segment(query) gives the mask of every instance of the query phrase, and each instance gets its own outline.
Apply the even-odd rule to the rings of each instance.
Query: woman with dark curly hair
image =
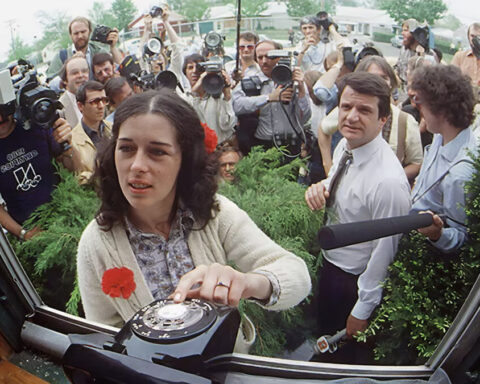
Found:
[[[436,64],[431,66],[424,66],[415,70],[410,87],[413,94],[413,99],[426,123],[427,130],[433,134],[432,144],[425,148],[425,158],[412,193],[412,212],[428,211],[433,214],[433,225],[418,230],[429,239],[435,247],[446,253],[455,252],[463,245],[468,236],[466,223],[465,202],[465,183],[470,180],[474,170],[471,154],[477,151],[477,141],[470,126],[472,122],[475,99],[469,78],[461,73],[457,66]],[[446,215],[446,227],[439,215]]]
[[[175,94],[151,91],[133,96],[120,105],[116,111],[111,142],[99,151],[97,173],[101,202],[97,217],[85,230],[79,243],[77,264],[79,285],[86,318],[113,325],[120,325],[142,307],[157,299],[172,298],[178,304],[187,298],[200,298],[222,304],[236,306],[241,298],[252,299],[270,310],[282,310],[296,305],[309,293],[311,284],[304,261],[284,250],[261,232],[246,214],[225,197],[216,194],[216,167],[209,163],[204,144],[204,131],[196,114],[188,104]],[[235,269],[225,264],[234,263]]]

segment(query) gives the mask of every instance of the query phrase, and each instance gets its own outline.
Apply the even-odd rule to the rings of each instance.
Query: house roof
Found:
[[[374,9],[368,8],[358,7],[336,6],[336,14],[334,18],[336,22],[348,22],[363,23],[381,25],[396,25],[396,22],[389,16],[385,10]]]
[[[285,2],[282,2],[275,1],[271,2],[266,2],[267,8],[258,15],[262,16],[287,15],[287,6]]]
[[[213,6],[208,9],[207,10],[204,15],[203,18],[213,20],[211,19],[216,19],[231,18],[236,17],[236,9],[234,5],[232,4],[226,4],[228,5],[217,6]]]

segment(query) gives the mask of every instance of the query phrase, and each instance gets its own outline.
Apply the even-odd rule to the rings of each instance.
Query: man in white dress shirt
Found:
[[[353,73],[345,76],[339,88],[339,129],[343,136],[334,153],[332,169],[326,179],[308,188],[305,195],[308,206],[314,211],[326,207],[327,224],[355,222],[409,214],[410,205],[410,188],[402,166],[386,141],[382,139],[381,130],[390,113],[390,93],[386,82],[378,76],[368,73]],[[332,334],[346,327],[348,339],[367,328],[370,316],[381,300],[382,292],[381,283],[387,275],[387,269],[393,260],[400,236],[391,236],[382,239],[366,242],[324,252],[323,266],[320,273],[317,295],[319,334]],[[369,354],[363,343],[349,343],[331,356],[336,362],[355,363],[364,363]]]

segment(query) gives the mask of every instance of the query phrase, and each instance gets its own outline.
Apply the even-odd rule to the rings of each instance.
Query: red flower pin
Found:
[[[128,299],[136,287],[133,271],[125,267],[120,268],[112,268],[105,271],[102,278],[102,291],[106,294],[114,298],[122,296],[124,299]]]
[[[207,152],[209,154],[213,153],[215,150],[218,142],[218,138],[216,132],[210,128],[208,126],[206,123],[201,123],[202,126],[204,130],[205,134],[204,144]]]

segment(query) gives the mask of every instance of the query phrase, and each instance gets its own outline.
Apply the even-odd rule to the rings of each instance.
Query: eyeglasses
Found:
[[[104,105],[108,105],[109,103],[109,99],[106,97],[99,97],[87,101],[91,106],[95,106],[94,105],[98,107],[101,101],[103,104]]]
[[[239,49],[241,50],[250,49],[248,50],[253,50],[255,47],[255,45],[253,44],[250,44],[246,45],[239,45]]]

